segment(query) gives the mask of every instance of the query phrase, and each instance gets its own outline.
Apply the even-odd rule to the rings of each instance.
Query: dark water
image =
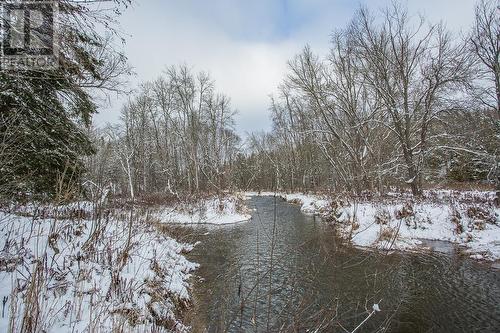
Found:
[[[201,242],[191,254],[191,259],[202,265],[197,273],[201,278],[195,285],[196,304],[193,325],[195,331],[222,332],[350,332],[367,317],[374,303],[378,303],[382,311],[373,315],[357,332],[500,332],[500,270],[465,258],[451,248],[444,247],[446,251],[420,254],[394,253],[389,255],[356,249],[342,244],[337,240],[331,227],[313,217],[302,214],[298,207],[270,197],[253,197],[247,204],[255,209],[252,220],[243,224],[198,230]],[[276,224],[272,220],[276,214]]]

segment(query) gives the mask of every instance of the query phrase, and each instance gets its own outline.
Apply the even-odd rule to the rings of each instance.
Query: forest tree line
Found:
[[[272,99],[271,109],[273,132],[253,135],[250,142],[251,151],[246,160],[248,169],[257,164],[262,173],[249,186],[255,188],[278,188],[292,191],[319,189],[360,193],[365,190],[384,192],[391,186],[409,187],[414,195],[422,194],[423,185],[466,181],[500,183],[500,12],[496,1],[481,1],[476,5],[474,26],[465,36],[454,36],[443,23],[431,24],[423,17],[409,14],[405,8],[396,4],[374,14],[361,7],[347,26],[332,33],[330,53],[324,58],[317,55],[308,46],[289,62],[288,74],[279,88],[280,94]]]
[[[482,1],[477,4],[473,29],[462,35],[451,34],[443,23],[433,24],[421,16],[409,14],[405,7],[394,4],[375,14],[364,8],[358,10],[348,25],[332,34],[330,53],[325,57],[317,56],[308,45],[289,62],[289,70],[279,89],[279,94],[271,99],[270,108],[273,130],[269,133],[252,133],[244,143],[234,131],[234,111],[227,96],[216,92],[214,83],[205,72],[195,74],[185,66],[168,68],[159,79],[144,84],[123,109],[121,124],[99,132],[99,153],[89,159],[90,174],[99,176],[97,183],[104,184],[103,179],[119,185],[119,192],[131,196],[155,193],[176,194],[219,193],[227,189],[307,191],[312,190],[360,192],[367,191],[385,192],[392,186],[411,189],[413,195],[420,195],[425,185],[465,182],[499,183],[500,143],[499,16],[495,1]]]
[[[94,183],[99,189],[112,184],[114,191],[131,197],[148,195],[158,193],[179,196],[203,193],[220,193],[232,186],[232,174],[233,166],[240,152],[240,139],[234,130],[234,119],[235,111],[232,107],[229,98],[216,90],[215,83],[206,72],[201,72],[196,74],[186,66],[169,67],[163,75],[154,81],[145,83],[123,108],[120,125],[107,127],[94,133],[96,144],[99,148],[97,154],[88,158],[87,164]]]
[[[348,191],[354,193],[369,191],[385,192],[392,186],[409,189],[417,196],[429,184],[469,181],[500,184],[500,14],[495,0],[482,0],[477,3],[473,28],[459,35],[451,33],[443,23],[431,23],[421,16],[410,14],[405,7],[395,4],[373,13],[363,7],[358,10],[347,26],[332,33],[330,51],[326,56],[317,55],[308,45],[289,62],[287,74],[269,106],[273,127],[270,133],[253,133],[243,141],[234,129],[235,112],[229,97],[218,91],[212,78],[205,72],[194,73],[188,66],[169,67],[155,80],[143,84],[130,95],[122,110],[120,123],[102,128],[90,128],[90,120],[99,107],[92,96],[95,91],[123,92],[120,78],[130,73],[125,55],[114,50],[112,41],[118,34],[112,29],[104,36],[96,33],[95,24],[111,22],[129,2],[115,0],[109,14],[100,14],[72,1],[61,1],[62,28],[61,66],[54,72],[0,72],[0,192],[3,197],[37,193],[49,194],[55,192],[63,180],[88,192],[109,192],[132,198],[156,194],[180,197],[205,193],[221,193],[227,190]]]

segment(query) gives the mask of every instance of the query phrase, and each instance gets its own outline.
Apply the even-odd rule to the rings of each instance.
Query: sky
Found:
[[[287,62],[308,43],[319,56],[326,56],[329,48],[330,36],[333,31],[346,25],[361,4],[375,12],[389,4],[392,0],[205,0],[135,0],[132,6],[125,11],[119,19],[120,27],[126,41],[124,51],[136,75],[130,79],[130,87],[134,88],[140,83],[158,78],[167,66],[185,64],[195,71],[207,71],[215,81],[217,89],[230,97],[233,106],[238,112],[235,120],[237,132],[243,136],[251,132],[272,129],[269,114],[270,95],[276,94],[278,86],[287,73]],[[467,31],[473,20],[474,0],[402,0],[408,7],[411,14],[425,14],[432,23],[442,21],[454,32]],[[119,121],[121,107],[128,97],[111,98],[111,103],[101,106],[99,114],[95,116],[94,123],[98,126]]]

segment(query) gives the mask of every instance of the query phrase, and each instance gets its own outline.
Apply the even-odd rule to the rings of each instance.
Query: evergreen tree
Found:
[[[85,128],[90,125],[91,117],[97,110],[97,106],[93,101],[93,92],[100,90],[115,91],[119,89],[119,77],[129,72],[125,57],[111,47],[111,40],[118,35],[111,26],[120,9],[128,5],[130,0],[117,0],[104,12],[93,11],[91,7],[105,0],[88,3],[64,0],[59,2],[58,31],[59,63],[57,68],[51,70],[29,69],[5,69],[0,72],[0,138],[4,138],[0,142],[0,194],[4,196],[17,195],[26,193],[48,195],[53,194],[60,176],[66,173],[65,181],[74,181],[83,173],[83,164],[81,158],[94,152],[91,142],[85,133]],[[97,33],[98,26],[105,27],[106,35]]]

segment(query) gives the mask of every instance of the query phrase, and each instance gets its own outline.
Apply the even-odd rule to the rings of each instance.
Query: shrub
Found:
[[[378,209],[375,215],[375,223],[381,225],[385,225],[389,223],[391,217],[389,212],[385,209],[380,209],[379,211]]]
[[[396,211],[395,214],[396,218],[399,219],[403,219],[409,217],[411,217],[415,215],[413,207],[413,203],[409,202],[406,202],[401,209]]]
[[[493,210],[483,206],[473,205],[475,206],[469,206],[467,209],[467,217],[472,220],[476,221],[480,221],[484,223],[496,224],[496,217]]]
[[[455,228],[454,227],[454,231],[456,234],[460,234],[463,233],[464,229],[461,220],[462,219],[461,215],[456,208],[453,208],[450,219]]]
[[[395,228],[387,227],[383,227],[385,228],[381,228],[380,233],[379,231],[378,241],[390,241],[395,238],[397,231]]]

